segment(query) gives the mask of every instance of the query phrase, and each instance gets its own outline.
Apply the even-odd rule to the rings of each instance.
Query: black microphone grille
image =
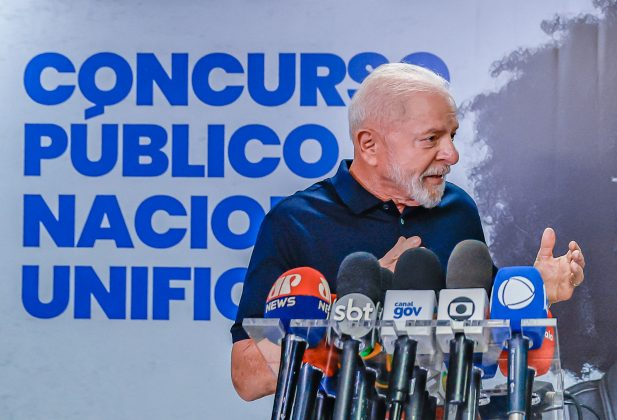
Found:
[[[490,295],[493,278],[493,262],[486,244],[479,240],[465,240],[457,244],[452,252],[448,261],[446,281],[447,288],[485,288]]]
[[[339,298],[350,293],[359,293],[365,295],[374,302],[380,301],[381,295],[381,268],[377,259],[373,254],[366,252],[355,252],[345,257],[339,268],[337,278],[337,295]]]
[[[442,267],[436,254],[430,250],[422,247],[409,249],[402,253],[397,262],[393,277],[392,286],[392,290],[433,290],[437,293],[445,287],[445,279]]]

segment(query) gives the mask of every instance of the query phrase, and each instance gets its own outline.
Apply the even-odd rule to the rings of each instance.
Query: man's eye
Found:
[[[456,134],[457,133],[452,133],[451,136],[451,140],[454,141]]]
[[[424,138],[423,141],[433,142],[435,141],[437,137],[435,136],[429,136],[431,137]]]

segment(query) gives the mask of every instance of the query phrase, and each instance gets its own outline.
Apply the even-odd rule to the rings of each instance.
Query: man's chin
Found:
[[[445,188],[445,179],[439,185],[425,188],[422,195],[421,199],[416,199],[423,207],[428,208],[432,208],[437,206],[442,200]]]

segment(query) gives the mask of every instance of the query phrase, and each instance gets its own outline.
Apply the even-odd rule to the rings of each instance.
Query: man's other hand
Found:
[[[280,360],[280,346],[271,343],[267,340],[262,340],[259,347],[252,339],[244,339],[233,344],[231,358],[231,372],[232,382],[239,396],[246,401],[252,401],[267,395],[273,394],[276,389],[278,367]]]
[[[574,291],[574,288],[580,285],[584,279],[584,274],[585,260],[582,251],[579,246],[575,241],[570,241],[567,253],[559,257],[554,257],[553,253],[556,241],[556,236],[555,231],[551,228],[546,228],[543,233],[539,251],[535,262],[534,267],[538,269],[544,281],[549,303],[554,303],[570,299]]]
[[[390,271],[394,272],[396,265],[401,254],[408,249],[420,247],[421,243],[421,239],[419,236],[415,236],[407,238],[401,236],[391,250],[388,251],[379,261],[380,265],[385,268],[389,269]]]

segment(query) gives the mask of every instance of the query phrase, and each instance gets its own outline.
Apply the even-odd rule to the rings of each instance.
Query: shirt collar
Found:
[[[352,160],[343,160],[340,165],[338,170],[334,177],[330,178],[337,194],[348,208],[355,214],[359,214],[382,203],[379,199],[366,190],[362,185],[355,180],[349,171]]]

